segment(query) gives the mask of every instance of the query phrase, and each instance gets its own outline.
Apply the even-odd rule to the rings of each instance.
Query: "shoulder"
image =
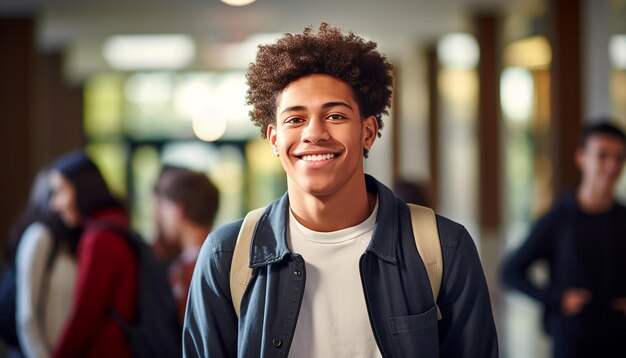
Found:
[[[444,267],[462,267],[470,261],[480,260],[476,244],[465,227],[457,222],[440,215],[436,215],[437,223],[437,230],[439,234],[439,240],[441,243],[441,251],[444,263]],[[458,261],[465,262],[461,264],[457,264]],[[443,270],[449,273],[451,270]]]
[[[105,245],[106,244],[114,244],[124,239],[114,228],[109,228],[105,226],[94,226],[85,228],[85,229],[81,238],[83,242],[87,241],[93,244]]]
[[[459,223],[440,215],[436,215],[438,232],[441,245],[444,264],[444,272],[447,279],[451,271],[460,270],[467,270],[475,266],[478,262],[478,268],[480,265],[480,260],[477,248],[473,239],[465,227]]]
[[[39,222],[34,222],[28,226],[21,236],[18,246],[17,253],[18,257],[28,253],[27,255],[33,255],[37,251],[47,251],[51,249],[53,240],[52,233],[48,227],[44,224]]]
[[[34,222],[27,227],[24,231],[20,240],[20,244],[24,241],[31,242],[35,242],[48,241],[52,240],[52,233],[50,229],[44,224],[40,222]]]
[[[203,244],[197,260],[196,267],[200,267],[200,271],[212,270],[212,267],[222,271],[228,271],[237,239],[238,234],[243,220],[240,220],[221,226],[210,233]]]
[[[464,226],[459,223],[437,214],[436,219],[439,236],[442,246],[453,247],[457,247],[462,240],[471,239],[467,231]]]
[[[126,239],[122,234],[113,228],[102,226],[96,224],[86,228],[81,236],[78,248],[79,253],[92,252],[102,254],[112,254],[117,256],[118,258],[120,254],[133,256],[131,248]]]
[[[212,252],[232,252],[234,249],[243,220],[244,219],[239,219],[239,220],[223,225],[210,233],[204,243],[203,248],[205,250],[209,250]]]
[[[455,297],[459,295],[467,297],[471,296],[482,302],[488,302],[488,298],[483,301],[484,296],[487,291],[481,260],[475,243],[471,236],[464,226],[456,222],[442,216],[437,215],[437,224],[441,243],[443,263],[442,292],[443,296]]]

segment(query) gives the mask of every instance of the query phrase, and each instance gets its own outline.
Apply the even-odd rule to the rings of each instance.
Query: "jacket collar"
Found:
[[[291,252],[287,244],[289,199],[287,192],[283,196],[270,204],[260,218],[253,235],[250,254],[250,267],[256,268],[270,264],[281,260]],[[367,250],[375,254],[381,259],[395,264],[397,260],[397,254],[396,250],[398,229],[398,208],[397,201],[391,190],[371,176],[365,175],[367,192],[376,193],[378,197],[378,210],[376,220],[376,224],[373,235]]]

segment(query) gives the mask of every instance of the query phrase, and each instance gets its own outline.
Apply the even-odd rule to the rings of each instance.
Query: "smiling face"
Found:
[[[361,118],[360,110],[349,85],[338,79],[324,74],[313,74],[298,79],[290,83],[282,92],[277,101],[276,122],[268,127],[267,136],[288,177],[288,187],[291,201],[302,195],[312,195],[319,198],[332,195],[339,195],[350,199],[351,192],[362,188],[359,184],[364,182],[363,161],[363,151],[371,147],[375,140],[378,129],[375,117]]]
[[[626,148],[623,142],[614,136],[602,134],[597,134],[589,137],[585,146],[578,151],[576,157],[578,165],[581,170],[583,178],[583,184],[588,185],[596,190],[605,191],[613,191],[622,171],[626,154]]]

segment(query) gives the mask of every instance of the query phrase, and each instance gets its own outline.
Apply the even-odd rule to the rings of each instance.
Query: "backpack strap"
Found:
[[[443,265],[442,252],[436,222],[436,218],[433,210],[429,208],[413,204],[407,204],[410,211],[412,228],[416,246],[419,253],[425,266],[429,280],[435,304],[437,308],[437,318],[439,321],[442,317],[437,301],[442,279]]]
[[[262,207],[251,211],[246,215],[244,219],[238,235],[233,254],[230,270],[230,287],[233,307],[238,318],[240,315],[240,308],[243,295],[247,285],[252,275],[252,269],[249,265],[250,249],[251,241],[255,227],[266,207]]]

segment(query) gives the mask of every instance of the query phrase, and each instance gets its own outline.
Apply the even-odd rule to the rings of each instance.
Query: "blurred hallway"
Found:
[[[427,183],[436,212],[463,223],[477,241],[491,290],[503,357],[546,357],[550,346],[543,334],[537,305],[524,297],[503,292],[496,277],[503,255],[523,241],[531,223],[549,208],[555,198],[576,185],[579,175],[572,158],[582,124],[599,115],[610,115],[626,127],[626,1],[602,0],[551,0],[359,1],[299,1],[259,0],[247,6],[233,7],[217,1],[82,1],[0,0],[0,148],[8,167],[0,178],[0,196],[3,200],[0,230],[4,235],[24,205],[30,183],[38,168],[60,154],[83,146],[96,161],[116,194],[128,200],[133,226],[149,239],[154,237],[152,187],[163,164],[183,165],[206,173],[220,189],[222,205],[216,220],[218,225],[240,218],[248,209],[264,205],[283,193],[286,187],[280,165],[248,119],[243,74],[258,45],[323,20],[374,40],[396,68],[394,102],[381,137],[366,163],[366,170],[390,186],[399,179]],[[626,179],[622,178],[617,196],[626,200]],[[537,267],[539,281],[544,270]]]

